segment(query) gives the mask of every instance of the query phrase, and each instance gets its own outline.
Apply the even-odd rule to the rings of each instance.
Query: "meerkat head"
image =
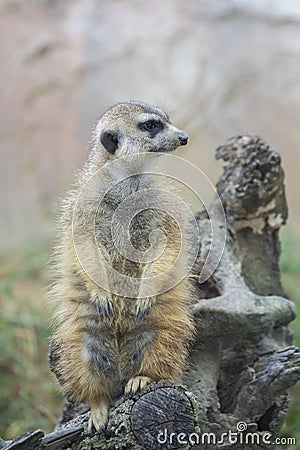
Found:
[[[94,150],[102,153],[102,157],[107,160],[112,158],[113,156],[117,157],[147,152],[169,152],[174,150],[178,147],[187,144],[188,140],[188,136],[183,131],[171,124],[168,116],[165,112],[158,108],[141,102],[127,102],[116,104],[103,114],[95,128],[94,139]]]

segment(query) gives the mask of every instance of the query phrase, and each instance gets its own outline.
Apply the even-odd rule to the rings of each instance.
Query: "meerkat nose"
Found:
[[[188,141],[188,135],[184,133],[182,133],[179,137],[180,145],[186,145]]]

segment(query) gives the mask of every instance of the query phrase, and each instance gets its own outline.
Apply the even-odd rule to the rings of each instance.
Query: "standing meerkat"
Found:
[[[146,169],[144,155],[170,152],[187,143],[189,137],[170,122],[168,115],[160,109],[140,102],[118,103],[104,113],[95,127],[89,159],[78,176],[77,183],[64,202],[60,223],[61,239],[55,254],[55,280],[50,295],[54,307],[56,327],[49,353],[50,366],[57,378],[65,395],[77,401],[88,403],[91,410],[89,428],[104,429],[108,419],[109,408],[113,400],[124,392],[129,395],[138,391],[152,381],[168,379],[178,383],[185,368],[189,344],[194,332],[193,320],[188,309],[192,296],[192,287],[186,272],[188,253],[182,244],[182,236],[188,233],[188,226],[182,214],[180,226],[168,212],[170,205],[167,194],[170,183]],[[134,214],[128,226],[129,240],[123,227],[127,220],[126,212],[120,222],[113,223],[114,213],[125,203],[129,208],[140,202],[140,195],[146,195],[145,206]],[[152,258],[149,252],[160,235],[150,234],[154,231],[165,235],[164,251]],[[125,243],[139,255],[132,258],[119,249]],[[167,291],[160,275],[168,272],[167,279],[176,280]],[[153,208],[153,200],[157,201],[158,207]],[[113,234],[113,225],[118,230]]]

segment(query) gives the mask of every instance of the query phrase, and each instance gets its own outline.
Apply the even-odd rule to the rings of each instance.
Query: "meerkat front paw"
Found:
[[[108,421],[108,412],[109,410],[108,405],[104,404],[100,404],[102,405],[95,406],[91,406],[91,413],[90,418],[88,424],[88,430],[91,431],[94,427],[98,432],[102,432],[104,431]]]
[[[124,391],[125,395],[127,396],[135,394],[137,391],[141,390],[147,386],[147,385],[153,381],[151,378],[144,376],[137,376],[130,379],[129,380],[126,385]]]
[[[99,293],[95,290],[94,290],[91,295],[92,300],[94,301],[97,307],[99,314],[103,314],[101,315],[106,319],[110,317],[114,313],[112,300],[109,292],[103,292]]]
[[[142,319],[150,313],[153,301],[153,298],[151,297],[147,298],[138,298],[136,301],[135,306],[136,306],[135,310],[135,314],[137,319]]]

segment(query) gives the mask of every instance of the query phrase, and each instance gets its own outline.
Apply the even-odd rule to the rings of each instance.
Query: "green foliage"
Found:
[[[284,229],[281,236],[282,244],[281,264],[280,264],[282,275],[282,281],[284,288],[288,295],[295,303],[297,312],[300,310],[300,259],[299,255],[300,243],[300,239],[287,229]],[[300,450],[300,383],[299,383],[291,389],[291,402],[286,420],[282,432],[282,437],[292,437],[296,439],[297,445],[284,445],[276,447],[280,449]],[[300,317],[298,314],[296,318],[291,324],[290,327],[294,334],[294,344],[300,348]]]
[[[48,368],[47,354],[49,330],[45,297],[45,287],[48,282],[45,267],[48,256],[46,252],[36,251],[32,252],[24,251],[22,257],[6,259],[0,255],[0,306],[1,310],[0,323],[0,416],[0,437],[7,439],[12,438],[29,429],[40,428],[47,431],[51,430],[59,414],[61,400],[57,392],[55,383]]]

